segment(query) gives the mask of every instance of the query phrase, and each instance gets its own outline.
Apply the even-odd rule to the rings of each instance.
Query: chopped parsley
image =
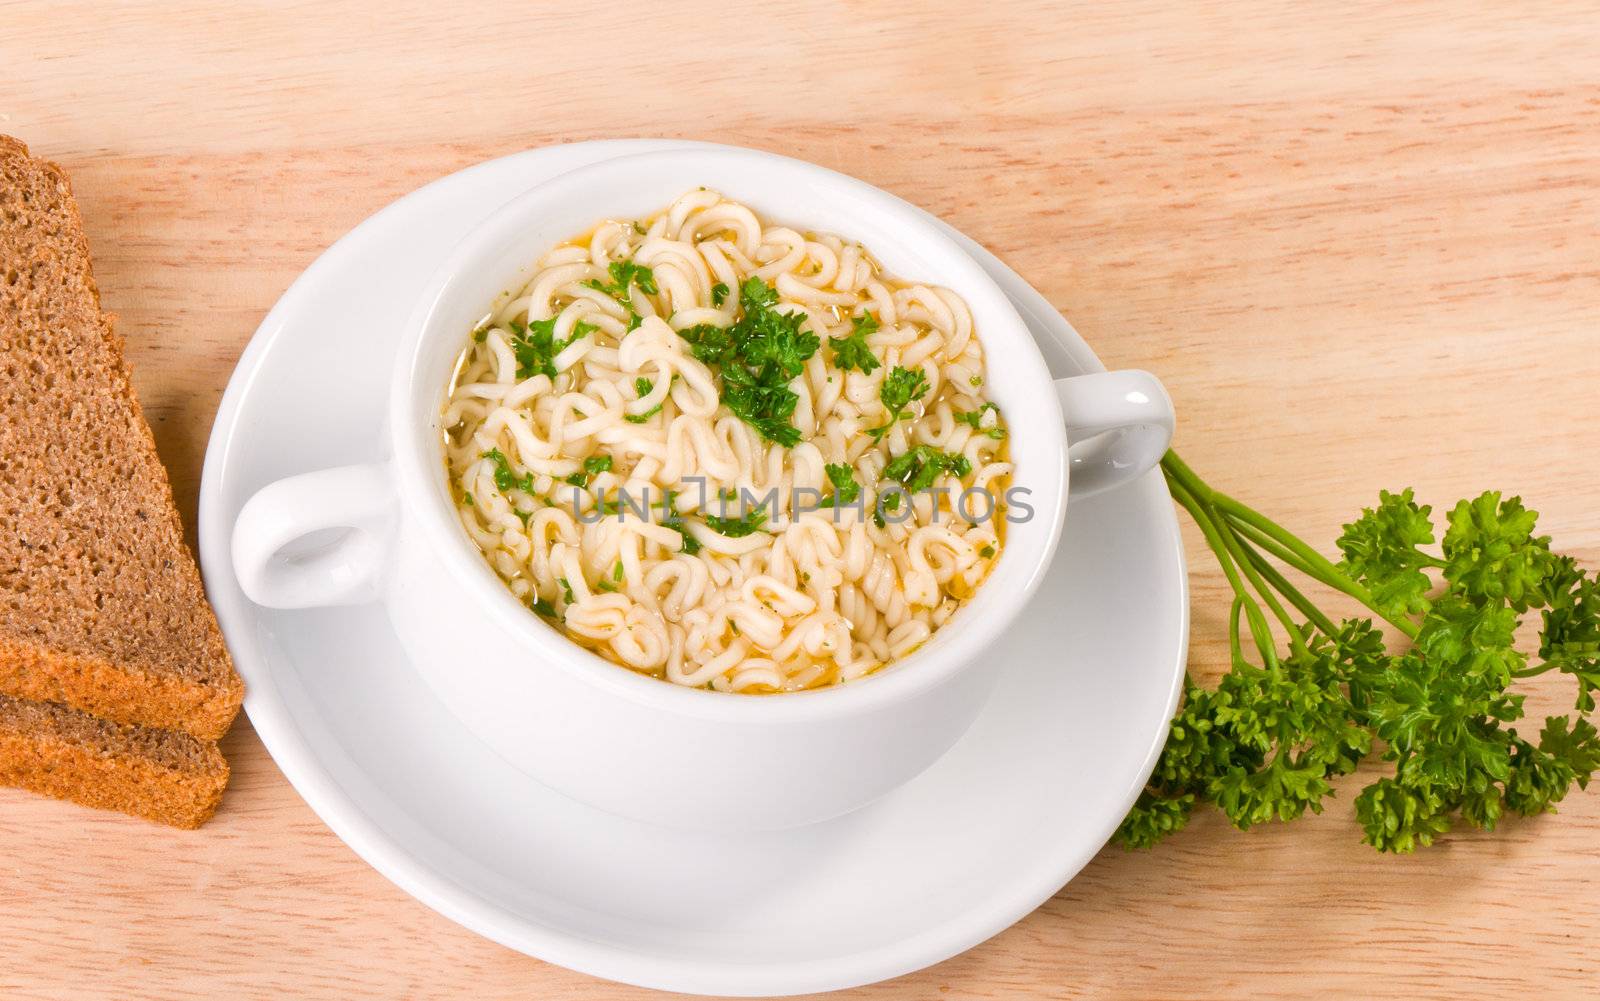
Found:
[[[719,282],[712,286],[711,291],[711,299],[713,307],[720,307],[726,299],[730,290],[727,284]]]
[[[687,555],[694,555],[701,550],[702,544],[687,530],[683,517],[676,509],[674,491],[667,490],[662,503],[663,515],[661,524],[678,532],[682,540],[681,551]]]
[[[896,366],[887,375],[880,386],[880,399],[890,415],[887,423],[880,427],[869,429],[867,433],[876,441],[893,428],[898,421],[907,418],[906,407],[925,396],[930,387],[925,374],[921,369],[912,369]]]
[[[587,457],[583,462],[581,472],[576,472],[565,478],[565,482],[571,485],[582,488],[587,486],[591,477],[600,473],[611,470],[613,466],[613,460],[610,455]]]
[[[765,438],[790,449],[800,442],[800,431],[789,422],[799,400],[787,384],[802,373],[804,364],[821,346],[816,334],[800,332],[806,314],[777,311],[777,292],[760,278],[750,277],[740,287],[741,318],[730,327],[721,328],[708,324],[697,325],[678,332],[691,346],[691,355],[710,366],[715,366],[722,376],[722,403]]]
[[[564,602],[569,605],[575,602],[575,597],[568,580],[564,577],[560,577],[558,581],[563,593]]]
[[[625,420],[631,423],[642,424],[646,422],[654,415],[662,410],[663,404],[659,404],[645,412],[637,415],[625,414]],[[640,377],[636,379],[634,384],[637,395],[642,398],[648,395],[653,390],[653,381],[647,378]]]
[[[763,530],[767,519],[766,506],[762,505],[741,518],[726,518],[709,515],[705,517],[706,524],[714,531],[728,538],[742,538]]]
[[[552,604],[546,600],[542,599],[536,599],[530,606],[533,611],[542,616],[553,619],[559,618],[558,614]]]
[[[621,301],[628,301],[631,297],[631,287],[635,285],[645,294],[657,294],[659,290],[651,268],[639,265],[631,261],[613,261],[607,267],[611,278],[611,282],[603,282],[597,279],[589,279],[582,284]]]
[[[998,426],[983,428],[981,424],[984,414],[989,411],[995,411],[998,421],[998,408],[993,402],[986,402],[980,406],[978,410],[969,412],[958,412],[954,414],[954,419],[959,423],[966,424],[979,433],[996,440],[1004,439],[1006,435],[1005,429]]]
[[[618,561],[615,565],[612,576],[613,581],[620,582],[624,579],[624,568],[622,562]]]
[[[464,491],[462,497],[464,505],[470,507],[476,505],[472,493]]]
[[[942,474],[951,473],[959,477],[967,475],[971,470],[970,461],[963,455],[945,452],[930,445],[918,445],[890,461],[883,469],[884,477],[902,484],[908,491],[914,493],[928,489]]]
[[[995,547],[988,545],[979,550],[979,555],[981,558],[988,559],[994,557],[996,553]]]
[[[493,479],[497,488],[503,492],[517,489],[532,495],[534,475],[530,472],[519,478],[515,475],[506,456],[496,447],[482,453],[480,457],[491,461],[494,466]]]
[[[735,349],[731,328],[718,327],[711,324],[699,324],[678,331],[680,337],[689,342],[693,357],[709,365],[720,365],[734,357]]]
[[[834,488],[834,493],[821,506],[832,507],[855,502],[859,497],[861,488],[854,478],[853,469],[849,464],[839,463],[825,465],[825,472],[829,481]]]
[[[879,328],[878,321],[869,313],[853,318],[851,333],[844,337],[830,337],[829,342],[834,354],[834,362],[840,369],[847,370],[856,369],[867,375],[882,365],[872,353],[866,342],[866,336]]]
[[[512,335],[510,346],[517,363],[517,379],[522,380],[541,373],[552,379],[558,375],[553,359],[564,349],[596,329],[593,325],[580,321],[574,325],[571,338],[559,340],[554,337],[554,330],[558,316],[553,316],[548,319],[530,322],[525,326],[517,321],[510,324]]]

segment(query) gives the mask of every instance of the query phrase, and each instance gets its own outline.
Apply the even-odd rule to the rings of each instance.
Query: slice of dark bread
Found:
[[[132,387],[120,340],[101,307],[79,214],[65,174],[55,165],[32,157],[19,141],[0,135],[0,692],[26,700],[61,703],[114,721],[184,731],[209,741],[222,736],[236,715],[244,695],[183,535],[166,474]]]
[[[230,771],[215,742],[201,741],[185,733],[112,723],[56,703],[25,701],[0,694],[0,785],[14,786],[99,809],[115,810],[182,828],[197,828],[215,813]]]

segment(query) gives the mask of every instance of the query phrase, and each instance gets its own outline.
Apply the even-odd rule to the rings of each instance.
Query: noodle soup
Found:
[[[644,221],[610,221],[546,253],[523,288],[506,293],[464,341],[443,410],[444,462],[461,524],[496,573],[525,605],[575,642],[627,668],[680,685],[747,694],[796,691],[856,680],[918,648],[981,586],[1004,546],[1004,500],[1010,474],[1005,423],[983,392],[984,358],[967,305],[951,291],[889,277],[860,244],[764,221],[745,206],[699,188]]]

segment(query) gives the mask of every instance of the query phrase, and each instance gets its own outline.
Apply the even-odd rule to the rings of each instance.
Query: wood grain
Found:
[[[202,452],[222,388],[246,340],[277,296],[322,248],[391,199],[450,170],[533,145],[646,134],[707,139],[782,151],[858,175],[931,209],[998,252],[1060,306],[1111,365],[1151,367],[1167,381],[1182,415],[1181,448],[1197,469],[1322,543],[1381,487],[1410,485],[1435,505],[1493,486],[1525,495],[1563,551],[1600,563],[1594,407],[1600,374],[1600,11],[1594,3],[1307,4],[723,3],[476,8],[414,4],[0,4],[0,127],[68,167],[81,200],[107,304],[120,314],[138,384],[191,528]],[[985,945],[920,974],[855,992],[860,998],[1586,997],[1600,984],[1600,797],[1591,793],[1536,821],[1510,823],[1492,837],[1460,833],[1418,858],[1383,858],[1361,846],[1345,797],[1319,818],[1241,836],[1211,816],[1151,855],[1106,851],[1046,906]],[[302,805],[243,720],[224,744],[237,776],[218,820],[193,836],[0,790],[0,997],[649,997],[543,964],[474,937],[415,903],[358,860]],[[1195,558],[1193,671],[1210,678],[1224,666],[1224,585],[1213,564]],[[1557,709],[1566,691],[1539,687],[1531,710]]]

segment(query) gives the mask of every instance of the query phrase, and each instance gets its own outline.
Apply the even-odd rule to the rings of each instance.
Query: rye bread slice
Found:
[[[168,480],[134,392],[112,317],[102,312],[79,214],[65,174],[54,164],[33,158],[19,141],[0,135],[0,692],[27,700],[59,703],[122,723],[185,731],[207,741],[221,737],[237,713],[243,694],[183,535]]]
[[[95,808],[114,810],[183,828],[197,828],[215,813],[230,771],[215,742],[201,741],[185,733],[112,723],[55,703],[24,701],[0,694],[0,785],[13,786]]]

